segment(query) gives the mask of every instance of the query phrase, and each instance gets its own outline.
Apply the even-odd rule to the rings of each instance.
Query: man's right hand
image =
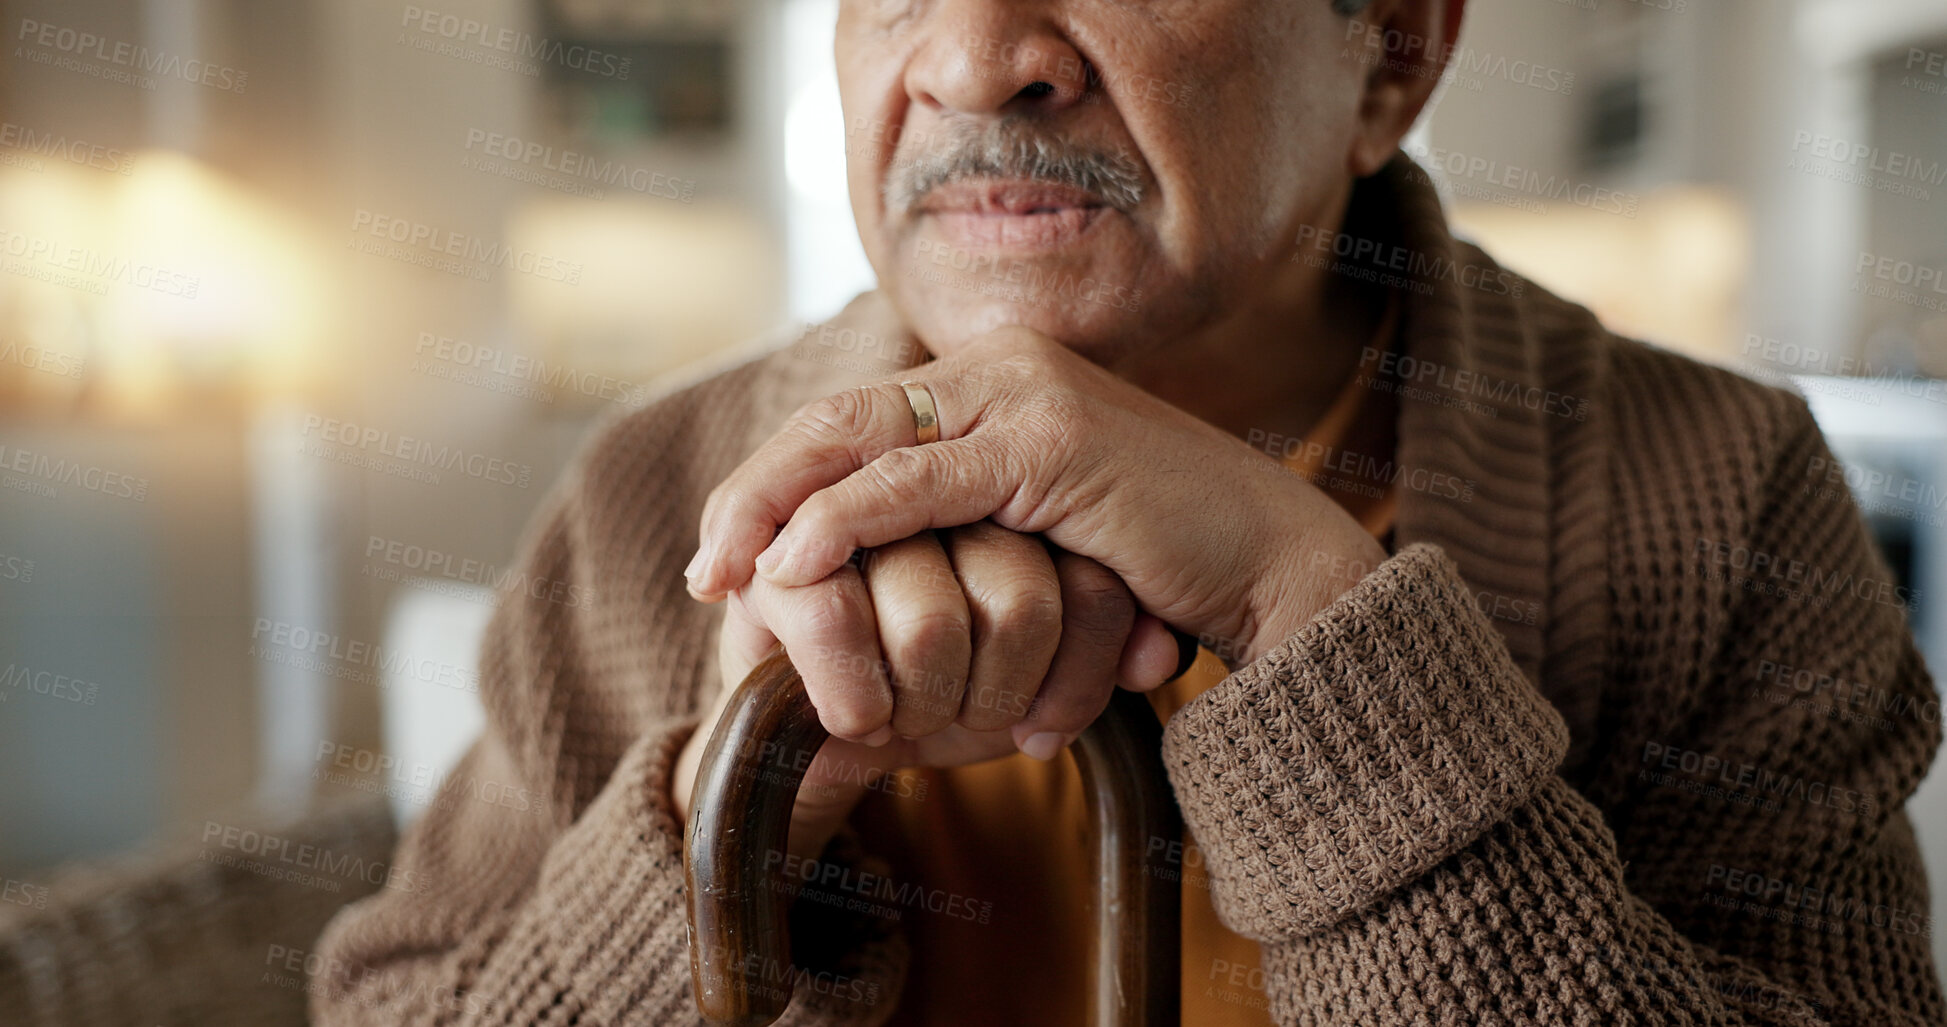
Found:
[[[757,576],[731,594],[718,640],[722,681],[717,697],[677,761],[671,796],[685,819],[701,754],[735,687],[778,641],[784,644],[831,738],[808,768],[793,815],[791,853],[814,859],[874,779],[906,766],[962,766],[1019,751],[1039,759],[1054,759],[1104,709],[1115,686],[1150,691],[1176,672],[1178,644],[1161,620],[1139,611],[1126,585],[1103,565],[985,521],[922,534],[876,549],[809,586],[783,589]]]

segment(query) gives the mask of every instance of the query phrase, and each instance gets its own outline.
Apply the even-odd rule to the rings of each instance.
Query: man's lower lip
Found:
[[[966,247],[995,248],[1014,250],[1051,250],[1075,243],[1101,218],[1108,208],[1099,207],[1071,207],[1040,213],[1011,215],[950,211],[933,212],[929,214],[949,242]]]

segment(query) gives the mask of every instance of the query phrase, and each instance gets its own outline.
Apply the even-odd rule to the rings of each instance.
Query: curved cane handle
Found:
[[[796,793],[811,759],[827,736],[792,664],[779,648],[752,670],[734,694],[701,759],[685,843],[692,974],[699,1011],[710,1024],[764,1027],[783,1015],[791,995],[787,895],[767,879],[768,854],[784,852]],[[1089,860],[1098,887],[1090,902],[1094,975],[1089,1002],[1092,1027],[1161,1027],[1178,1023],[1180,968],[1180,868],[1165,861],[1181,838],[1181,820],[1160,759],[1161,728],[1144,697],[1118,689],[1108,707],[1071,747],[1083,780],[1089,821]]]

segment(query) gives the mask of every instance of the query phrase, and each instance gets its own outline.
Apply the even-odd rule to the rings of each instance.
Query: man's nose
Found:
[[[1088,91],[1090,68],[1060,30],[1038,10],[1046,5],[997,2],[993,0],[943,0],[931,12],[927,38],[908,67],[905,82],[910,100],[944,113],[991,114],[1036,112],[1051,113],[1077,103]]]

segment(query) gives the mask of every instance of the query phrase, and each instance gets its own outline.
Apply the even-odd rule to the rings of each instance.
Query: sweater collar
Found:
[[[1401,344],[1383,371],[1400,400],[1397,454],[1402,484],[1429,483],[1401,489],[1395,526],[1397,546],[1423,541],[1437,544],[1452,558],[1521,670],[1566,720],[1572,740],[1562,771],[1575,775],[1588,765],[1610,646],[1608,429],[1598,398],[1605,330],[1588,310],[1552,296],[1452,235],[1427,172],[1401,154],[1361,187],[1358,199],[1394,213],[1397,251],[1388,255],[1406,297]],[[1445,487],[1437,474],[1461,480],[1462,488]]]
[[[1397,546],[1430,541],[1453,558],[1529,680],[1540,683],[1548,616],[1550,512],[1548,419],[1575,415],[1544,383],[1539,342],[1523,315],[1522,300],[1534,287],[1450,234],[1437,195],[1423,171],[1402,154],[1357,189],[1354,201],[1385,213],[1360,218],[1358,223],[1387,225],[1371,239],[1343,238],[1325,256],[1341,274],[1385,275],[1404,298],[1400,346],[1363,363],[1361,373],[1398,397],[1399,504],[1395,528]]]

